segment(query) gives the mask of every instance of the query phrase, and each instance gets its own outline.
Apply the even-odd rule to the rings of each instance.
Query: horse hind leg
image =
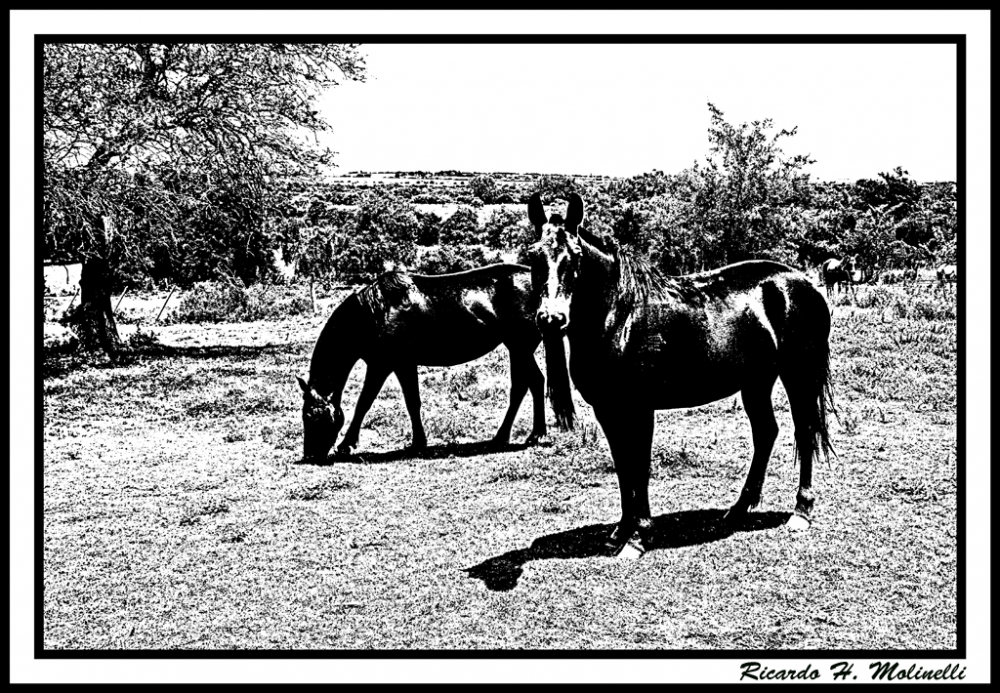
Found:
[[[491,441],[491,445],[497,447],[503,446],[509,443],[512,427],[523,399],[528,390],[528,382],[523,371],[523,366],[516,350],[508,345],[510,364],[511,384],[509,405],[502,423]]]
[[[525,442],[528,446],[537,443],[546,433],[544,401],[544,378],[534,359],[533,350],[527,351],[508,346],[510,357],[511,387],[509,406],[502,424],[491,442],[494,445],[504,445],[509,443],[512,427],[526,393],[530,390],[533,401],[533,423],[532,430]]]
[[[744,409],[751,423],[754,450],[751,465],[744,486],[738,499],[724,516],[735,520],[760,505],[763,485],[769,460],[778,432],[778,427],[774,414],[771,395],[775,378],[743,389],[741,393]]]
[[[397,378],[400,384],[409,416],[411,420],[412,432],[412,440],[407,449],[411,451],[419,451],[425,449],[427,445],[426,435],[422,423],[420,411],[421,407],[417,367],[413,364],[396,369]]]
[[[799,361],[792,372],[782,374],[782,380],[787,393],[795,429],[794,434],[796,450],[800,463],[800,482],[795,510],[787,525],[793,529],[804,529],[810,527],[816,495],[812,487],[812,470],[814,461],[821,451],[827,455],[830,449],[826,420],[828,409],[832,410],[828,378],[828,365],[824,356],[822,363],[808,367],[808,361]]]
[[[532,350],[526,354],[522,371],[526,373],[528,387],[531,393],[533,406],[533,423],[531,432],[526,440],[527,445],[534,444],[540,441],[546,434],[547,430],[545,416],[545,406],[544,393],[545,379],[539,368]]]
[[[804,529],[810,526],[816,495],[812,488],[812,467],[825,438],[825,416],[822,383],[817,387],[806,384],[784,382],[788,397],[795,429],[794,433],[796,450],[800,463],[800,483],[797,495],[795,512],[787,523],[791,529]]]

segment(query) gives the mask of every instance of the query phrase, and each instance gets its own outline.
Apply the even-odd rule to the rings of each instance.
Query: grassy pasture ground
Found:
[[[307,373],[312,347],[326,316],[240,324],[172,325],[152,328],[170,355],[150,346],[132,366],[110,368],[72,356],[48,356],[44,364],[44,644],[47,649],[725,649],[942,649],[956,646],[956,328],[953,297],[896,286],[859,289],[857,301],[835,300],[832,345],[839,422],[830,423],[837,457],[816,466],[816,522],[807,533],[783,528],[798,487],[789,410],[780,384],[773,395],[780,429],[758,512],[734,528],[720,521],[744,481],[751,453],[750,429],[737,396],[697,409],[658,412],[651,487],[657,547],[635,562],[603,556],[602,542],[619,512],[617,484],[606,443],[589,407],[578,398],[579,426],[530,449],[517,445],[530,430],[530,400],[523,403],[510,450],[489,454],[475,444],[492,436],[505,411],[509,384],[505,350],[453,369],[420,368],[423,415],[431,449],[419,458],[401,454],[411,434],[398,384],[391,377],[365,422],[356,458],[301,465],[301,398],[292,376]],[[365,366],[357,365],[344,396],[350,417]]]

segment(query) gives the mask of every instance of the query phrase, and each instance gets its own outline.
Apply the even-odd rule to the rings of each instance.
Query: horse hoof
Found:
[[[501,450],[509,445],[509,439],[503,439],[494,437],[494,438],[489,440],[486,446],[487,450]]]
[[[525,440],[524,445],[527,446],[533,446],[538,444],[543,441],[544,434],[531,433]]]
[[[617,553],[616,558],[624,560],[635,560],[641,557],[646,552],[638,533],[636,533],[621,547]]]
[[[731,507],[723,514],[722,519],[729,522],[739,520],[745,517],[748,512],[748,506],[744,505],[738,504]]]
[[[786,523],[786,527],[794,531],[801,531],[809,529],[811,525],[810,521],[801,515],[793,514]]]
[[[353,455],[356,446],[352,445],[342,445],[337,447],[337,451],[338,455],[347,456]]]

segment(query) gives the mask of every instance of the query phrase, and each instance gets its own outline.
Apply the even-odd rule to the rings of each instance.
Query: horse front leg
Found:
[[[619,485],[622,513],[621,518],[606,542],[606,547],[620,557],[638,557],[652,546],[652,522],[648,498],[648,485],[655,418],[653,410],[617,410],[604,408],[594,411],[609,443]]]
[[[427,445],[427,441],[420,414],[421,404],[419,389],[417,365],[413,364],[397,368],[395,372],[403,393],[404,399],[411,422],[412,430],[412,440],[407,450],[415,452],[425,449]]]
[[[337,449],[340,454],[350,454],[357,445],[363,420],[367,414],[392,369],[379,365],[368,364],[364,385],[358,399],[352,421],[341,443]]]

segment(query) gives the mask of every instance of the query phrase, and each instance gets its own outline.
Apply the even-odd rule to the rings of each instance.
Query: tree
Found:
[[[775,250],[784,246],[784,240],[791,230],[787,220],[791,216],[785,208],[802,206],[808,187],[808,175],[801,170],[814,161],[805,155],[785,156],[778,143],[782,138],[793,136],[798,129],[782,130],[772,136],[768,131],[774,127],[771,119],[734,126],[724,120],[722,112],[710,102],[711,124],[709,129],[710,151],[705,166],[694,165],[693,174],[699,182],[694,201],[705,235],[719,239],[709,264],[723,264],[756,257],[774,256]]]
[[[472,207],[461,205],[441,225],[439,235],[440,244],[459,245],[476,244],[482,242],[477,212]]]
[[[45,44],[43,48],[43,138],[45,250],[47,257],[82,259],[80,322],[83,333],[92,334],[113,360],[120,346],[110,304],[111,287],[125,272],[149,273],[155,257],[173,267],[191,267],[208,253],[212,259],[202,269],[220,276],[250,276],[269,253],[266,219],[275,202],[273,182],[280,177],[314,172],[319,165],[331,162],[332,153],[318,147],[308,136],[329,127],[314,107],[315,98],[339,79],[364,80],[365,65],[356,45],[296,44]]]
[[[584,192],[583,188],[572,177],[556,175],[539,175],[528,189],[524,191],[521,202],[527,204],[530,196],[536,192],[540,194],[543,203],[548,204],[557,199],[568,200],[571,194]]]
[[[429,212],[423,212],[417,211],[416,213],[419,226],[416,242],[418,245],[427,246],[437,245],[439,242],[440,226],[442,222],[441,217],[433,211]]]
[[[499,194],[499,189],[496,180],[492,175],[486,174],[481,174],[472,178],[469,185],[473,195],[478,198],[485,204],[494,204]]]
[[[337,235],[334,249],[338,272],[369,275],[382,273],[390,266],[411,266],[416,258],[416,242],[421,228],[414,206],[408,200],[396,196],[391,188],[379,185],[362,195],[354,224]]]
[[[482,235],[485,243],[488,247],[495,250],[520,252],[534,242],[533,229],[524,212],[520,209],[516,211],[501,207],[494,210],[485,222]]]

